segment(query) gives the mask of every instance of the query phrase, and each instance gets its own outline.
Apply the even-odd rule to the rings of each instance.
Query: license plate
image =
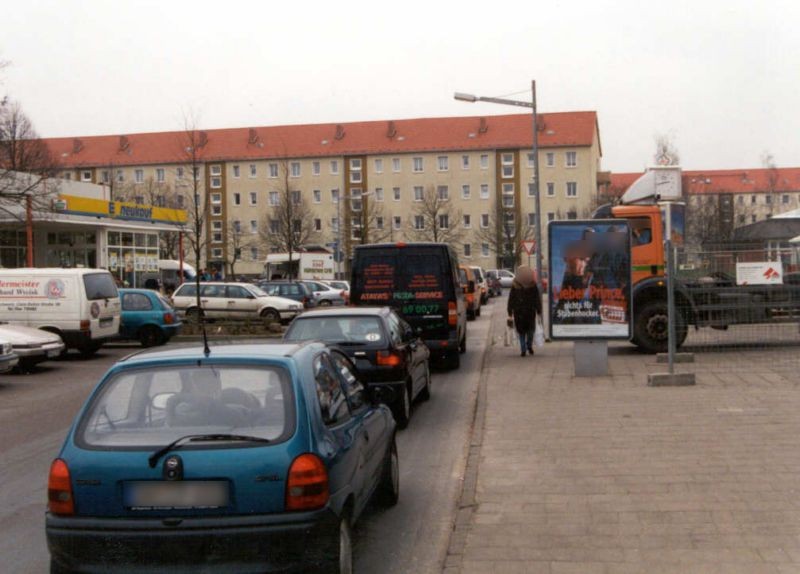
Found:
[[[107,317],[105,318],[101,318],[99,321],[99,325],[102,327],[108,326],[112,324],[113,322],[113,317]]]
[[[48,358],[51,358],[59,356],[60,352],[59,350],[55,349],[53,350],[48,350],[47,353],[46,352]]]
[[[133,510],[202,509],[222,508],[228,505],[229,494],[227,481],[144,481],[127,483],[125,491],[125,506]]]

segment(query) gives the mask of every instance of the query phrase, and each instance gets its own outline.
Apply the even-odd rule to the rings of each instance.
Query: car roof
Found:
[[[118,362],[128,365],[145,365],[150,363],[177,360],[186,360],[213,361],[220,358],[249,360],[261,358],[283,358],[299,356],[316,348],[325,348],[324,344],[313,342],[286,343],[276,338],[276,343],[256,342],[241,342],[209,341],[210,354],[205,355],[202,343],[198,342],[184,345],[173,346],[167,349],[139,351],[123,358]]]
[[[393,310],[389,307],[351,307],[317,308],[309,309],[298,316],[295,320],[300,320],[304,318],[308,318],[314,316],[324,316],[322,317],[338,316],[342,317],[347,316],[375,316],[387,314]]]

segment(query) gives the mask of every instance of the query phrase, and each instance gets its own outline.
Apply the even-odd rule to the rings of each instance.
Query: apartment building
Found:
[[[338,246],[347,259],[355,244],[379,241],[406,241],[421,238],[433,222],[420,215],[420,206],[427,194],[436,194],[446,206],[436,219],[438,228],[459,230],[457,246],[463,260],[487,267],[497,266],[502,241],[488,241],[486,229],[500,228],[504,219],[531,230],[538,216],[542,221],[543,241],[548,220],[586,217],[595,204],[602,152],[595,111],[540,114],[538,124],[541,212],[535,214],[531,116],[524,114],[472,117],[457,117],[208,130],[192,133],[194,146],[187,145],[187,133],[177,132],[48,139],[47,143],[63,164],[62,177],[104,184],[131,201],[192,209],[194,188],[204,207],[206,264],[226,268],[236,255],[235,274],[259,275],[269,248],[268,234],[275,228],[275,211],[284,190],[312,212],[309,244]]]

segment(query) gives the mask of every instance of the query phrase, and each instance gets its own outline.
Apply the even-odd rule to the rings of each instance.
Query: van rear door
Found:
[[[120,324],[121,308],[119,296],[113,277],[107,272],[100,271],[96,273],[87,273],[83,275],[83,284],[89,312],[92,339],[102,339],[118,335]]]

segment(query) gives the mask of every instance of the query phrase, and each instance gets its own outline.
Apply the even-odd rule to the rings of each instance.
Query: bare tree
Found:
[[[522,220],[521,214],[514,208],[497,205],[493,212],[489,214],[488,226],[482,225],[474,231],[474,236],[478,241],[488,244],[491,250],[495,252],[499,266],[508,268],[515,267],[521,260],[523,252],[522,242],[534,238],[535,228],[526,224]]]
[[[240,220],[229,219],[227,223],[226,246],[226,263],[228,267],[230,277],[235,277],[235,269],[236,263],[242,260],[243,250],[255,246],[255,243],[249,234],[243,233]]]
[[[656,147],[654,158],[656,165],[671,166],[680,164],[680,155],[678,150],[674,143],[674,135],[669,133],[659,133],[654,136]]]
[[[271,250],[288,254],[289,278],[293,278],[293,255],[299,253],[308,242],[314,232],[313,223],[313,213],[306,199],[299,190],[292,189],[290,178],[289,163],[284,159],[279,164],[280,176],[276,185],[269,190],[270,200],[270,207],[265,219],[262,223],[260,236],[265,245]]]
[[[412,222],[409,233],[416,241],[427,241],[439,243],[446,243],[456,246],[462,243],[465,231],[461,225],[462,211],[456,209],[454,204],[443,189],[430,186],[424,190],[422,200],[414,204],[413,217],[422,224],[420,228],[416,222]]]
[[[361,210],[353,212],[352,217],[358,231],[356,239],[356,244],[363,244],[378,243],[389,240],[391,236],[391,230],[390,223],[384,215],[384,211],[380,203],[369,197],[362,200]]]
[[[183,196],[187,190],[190,195],[184,203],[187,208],[187,221],[184,228],[194,260],[196,268],[200,270],[202,266],[202,253],[207,241],[206,232],[207,216],[209,212],[210,198],[203,188],[202,183],[205,147],[207,143],[207,135],[197,128],[196,120],[193,115],[187,115],[184,120],[184,128],[177,138],[180,151],[177,160],[176,186],[184,189]]]

